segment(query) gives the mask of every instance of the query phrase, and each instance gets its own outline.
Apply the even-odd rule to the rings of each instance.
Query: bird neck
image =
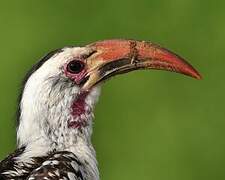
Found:
[[[98,98],[100,92],[99,88],[95,88],[88,94],[79,94],[79,89],[72,84],[66,83],[64,84],[56,83],[54,79],[47,83],[38,81],[34,81],[30,78],[25,86],[20,104],[21,113],[20,114],[20,121],[17,132],[18,146],[20,147],[25,146],[26,148],[25,152],[21,158],[26,159],[36,156],[43,156],[53,151],[72,151],[81,161],[88,163],[96,174],[98,174],[94,148],[91,143],[91,142],[93,111],[94,105]]]

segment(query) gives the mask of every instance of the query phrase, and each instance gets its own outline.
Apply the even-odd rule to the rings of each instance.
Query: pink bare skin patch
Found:
[[[88,94],[87,92],[82,92],[78,97],[73,103],[71,107],[71,113],[73,117],[73,119],[68,121],[68,127],[71,128],[76,128],[81,129],[83,127],[87,126],[87,115],[89,115],[91,113],[89,108],[87,108],[87,104],[86,104],[85,100]]]
[[[87,72],[86,68],[85,68],[80,72],[76,74],[68,72],[67,69],[67,65],[69,64],[65,64],[64,67],[64,71],[65,75],[77,84],[79,85],[81,81],[82,81],[85,76]]]

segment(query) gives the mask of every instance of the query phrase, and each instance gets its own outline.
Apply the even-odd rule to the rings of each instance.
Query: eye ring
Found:
[[[70,62],[69,62],[67,66],[67,70],[69,73],[76,74],[80,73],[83,69],[84,69],[85,65],[82,61],[78,60],[74,60]]]

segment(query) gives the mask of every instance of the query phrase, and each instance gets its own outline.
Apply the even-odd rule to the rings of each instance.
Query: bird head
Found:
[[[130,40],[106,40],[93,43],[83,47],[66,47],[49,54],[36,65],[34,67],[26,80],[20,104],[21,113],[20,114],[20,123],[18,129],[18,137],[21,144],[28,143],[34,139],[30,138],[37,132],[35,138],[42,136],[51,135],[52,141],[60,141],[61,136],[65,138],[62,134],[60,135],[59,131],[60,127],[62,132],[74,131],[79,132],[86,131],[90,126],[92,121],[94,105],[98,98],[100,91],[100,85],[111,77],[119,74],[123,74],[131,71],[143,69],[153,69],[171,71],[187,75],[199,79],[201,78],[200,74],[187,62],[176,54],[150,42]],[[86,133],[90,133],[90,128]]]

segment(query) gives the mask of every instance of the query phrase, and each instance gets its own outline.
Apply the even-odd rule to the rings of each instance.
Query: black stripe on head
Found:
[[[63,49],[57,49],[55,50],[54,50],[50,52],[42,58],[41,59],[41,60],[34,65],[33,66],[28,72],[25,76],[23,80],[22,85],[21,91],[19,95],[18,101],[17,116],[17,128],[19,124],[20,115],[21,113],[20,104],[22,97],[25,85],[30,76],[37,70],[48,60],[55,55],[60,53],[63,52]]]

